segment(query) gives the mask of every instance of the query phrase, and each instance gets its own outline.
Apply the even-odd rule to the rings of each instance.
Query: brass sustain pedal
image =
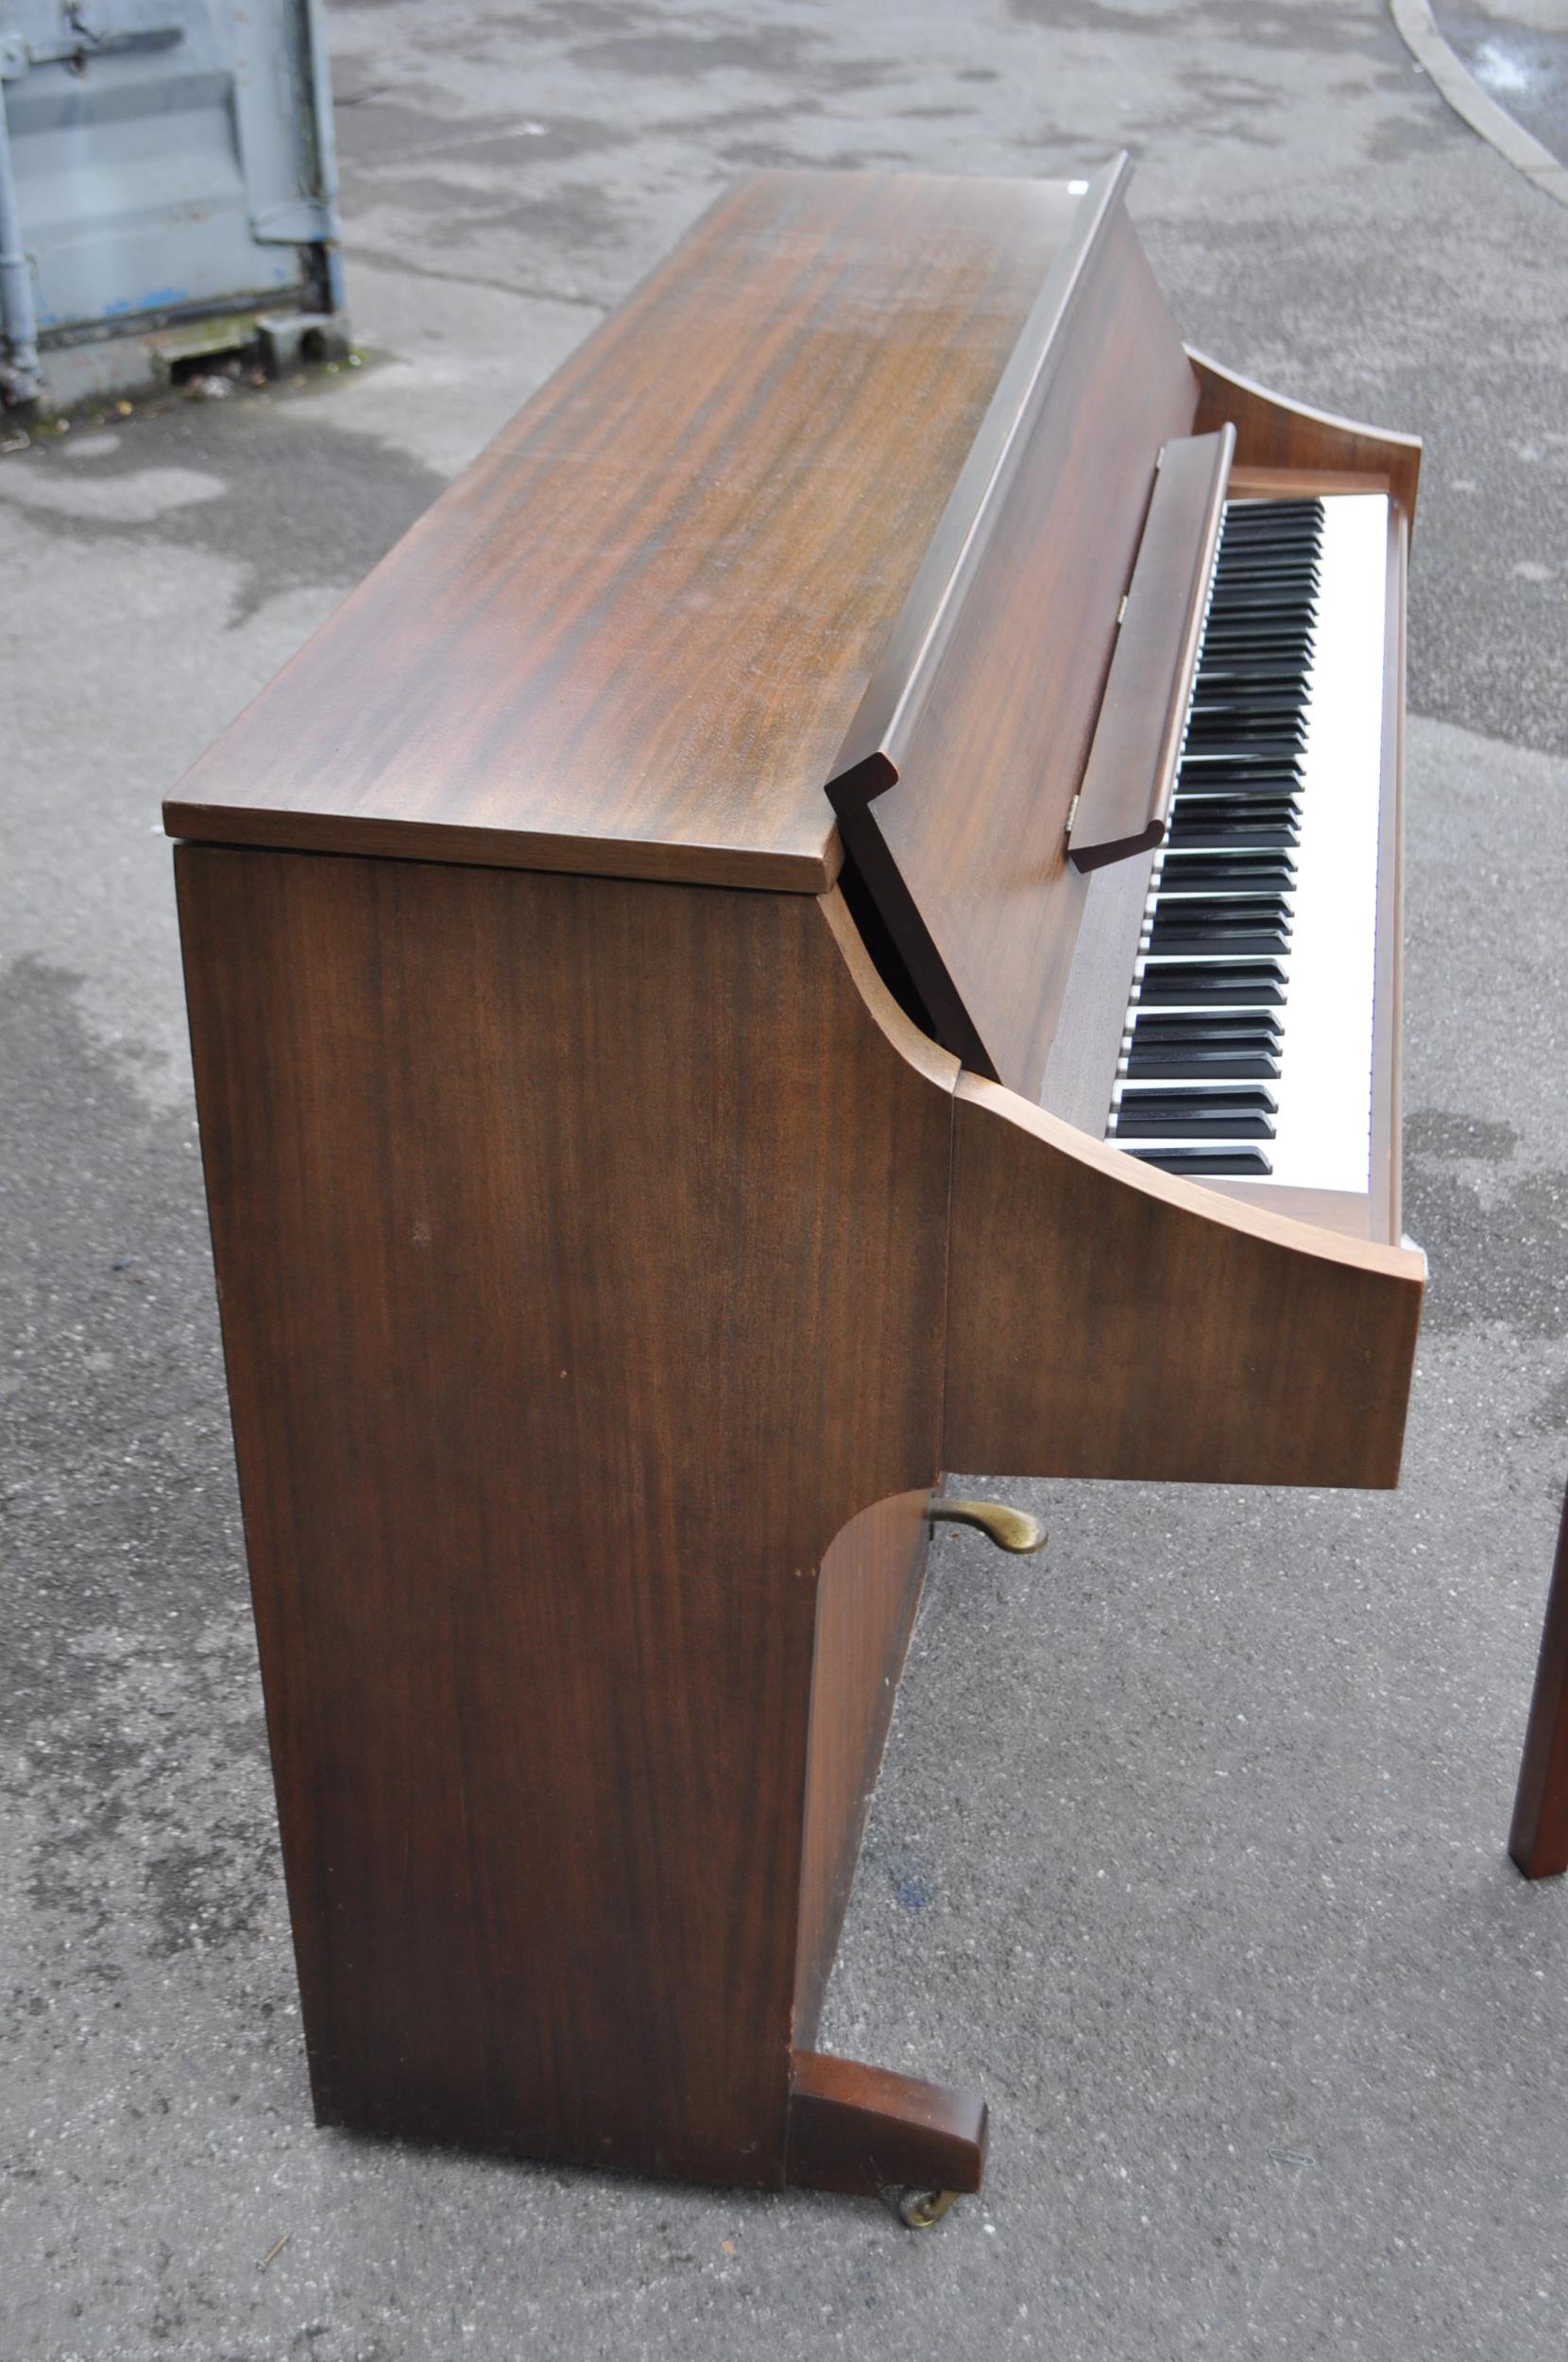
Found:
[[[927,1512],[931,1524],[948,1523],[968,1526],[981,1532],[997,1548],[1013,1554],[1031,1554],[1044,1549],[1048,1539],[1047,1532],[1033,1515],[1002,1503],[973,1499],[948,1498],[932,1493]]]

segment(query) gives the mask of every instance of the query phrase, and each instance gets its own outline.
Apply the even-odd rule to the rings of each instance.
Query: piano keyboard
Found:
[[[1388,513],[1384,495],[1345,494],[1321,499],[1228,503],[1165,842],[1154,861],[1106,1135],[1110,1143],[1169,1171],[1356,1192],[1369,1190]]]

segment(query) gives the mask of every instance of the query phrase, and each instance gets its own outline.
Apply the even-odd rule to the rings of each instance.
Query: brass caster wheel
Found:
[[[897,2193],[895,2199],[895,2212],[905,2227],[912,2230],[931,2227],[942,2219],[954,2205],[958,2193],[952,2190],[910,2188]]]

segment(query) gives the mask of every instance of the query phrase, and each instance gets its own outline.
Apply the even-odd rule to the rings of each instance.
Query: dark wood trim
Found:
[[[981,2098],[856,2062],[798,2049],[792,2057],[786,2178],[790,2184],[867,2197],[906,2187],[972,2193],[981,2187],[988,2134],[988,2112]]]
[[[963,1074],[956,1090],[943,1464],[1028,1476],[1389,1487],[1397,1481],[1425,1267],[1422,1254],[1312,1228],[1135,1162],[993,1084]]]
[[[1153,848],[1163,842],[1220,533],[1235,432],[1228,424],[1214,435],[1178,438],[1165,446],[1117,633],[1095,736],[1067,830],[1067,855],[1080,870],[1090,871]]]
[[[1509,1839],[1509,1853],[1523,1875],[1533,1880],[1568,1872],[1568,1502],[1565,1498],[1546,1608]]]
[[[1124,152],[1101,169],[1078,205],[1071,240],[1058,254],[1026,321],[839,753],[829,797],[876,795],[895,781],[962,600],[965,580],[981,559],[1006,497],[1009,478],[1043,409],[1053,376],[1063,358],[1069,321],[1125,195],[1132,163]],[[890,769],[851,778],[878,756]]]
[[[176,863],[196,1082],[243,1508],[313,2089],[324,2123],[698,2180],[780,2185],[802,1949],[820,1971],[861,1829],[924,1550],[922,1507],[937,1476],[952,1071],[844,954],[843,910],[807,898],[243,848],[180,847]],[[849,1637],[855,1662],[817,1660]]]
[[[1228,420],[1236,426],[1236,470],[1287,470],[1293,475],[1317,471],[1340,480],[1358,473],[1369,479],[1368,489],[1388,488],[1413,522],[1422,453],[1421,439],[1361,423],[1283,398],[1188,347],[1188,355],[1199,381],[1199,404],[1194,432],[1209,431]]]
[[[1311,495],[1358,492],[1389,495],[1392,488],[1388,471],[1370,472],[1328,468],[1249,467],[1237,465],[1233,468],[1230,488],[1232,498],[1298,498]]]
[[[797,2047],[812,2043],[886,1742],[900,1675],[920,1600],[929,1543],[929,1492],[921,1489],[878,1503],[841,1531],[824,1558],[818,1581],[793,2040]]]
[[[835,884],[844,860],[838,829],[825,829],[820,850],[800,854],[717,845],[697,846],[508,829],[498,830],[401,820],[385,824],[350,815],[248,807],[242,810],[192,804],[171,796],[163,805],[164,833],[183,842],[230,844],[264,849],[295,849],[317,854],[411,859],[446,864],[524,869],[819,896]]]
[[[1082,201],[1083,228],[1060,285],[1031,317],[1028,366],[1010,369],[982,434],[987,464],[965,472],[827,783],[848,855],[874,899],[937,1036],[969,1069],[1033,1096],[1047,1063],[1089,883],[1066,857],[1067,820],[1087,762],[1116,640],[1116,609],[1132,580],[1163,446],[1188,434],[1198,393],[1193,374],[1113,178]],[[1164,708],[1150,726],[1150,760],[1166,718]]]
[[[836,823],[822,787],[930,544],[1025,323],[1081,209],[1065,185],[1035,180],[802,171],[752,174],[729,188],[315,632],[175,788],[166,825],[179,838],[819,894],[837,874]]]

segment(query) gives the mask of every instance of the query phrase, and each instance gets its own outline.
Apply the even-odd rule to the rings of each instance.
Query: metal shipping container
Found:
[[[0,0],[0,389],[14,402],[42,393],[57,402],[133,382],[186,354],[241,344],[256,334],[256,316],[279,314],[278,341],[300,334],[287,315],[317,315],[322,340],[338,344],[342,332],[332,111],[324,38],[314,0]]]

